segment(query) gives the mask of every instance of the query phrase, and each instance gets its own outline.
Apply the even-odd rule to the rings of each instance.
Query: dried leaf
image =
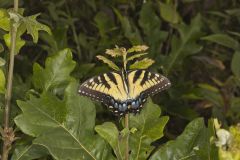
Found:
[[[137,61],[129,67],[131,68],[129,69],[145,69],[152,65],[154,62],[154,60],[147,58],[142,59],[144,60]]]
[[[103,56],[99,55],[97,56],[96,56],[100,61],[101,59],[104,63],[108,64],[109,67],[117,71],[121,70],[120,69],[116,64],[107,58]]]
[[[105,53],[113,57],[118,57],[123,55],[126,54],[126,49],[122,47],[120,48],[119,49],[116,45],[116,48],[112,49],[107,49]]]
[[[128,53],[137,52],[141,52],[146,51],[149,47],[145,45],[136,45],[138,46],[133,46],[132,48],[128,49],[127,53],[128,51]]]

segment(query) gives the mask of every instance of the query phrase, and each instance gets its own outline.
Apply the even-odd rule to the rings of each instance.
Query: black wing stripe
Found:
[[[103,86],[104,84],[106,88],[110,89],[110,86],[103,75],[100,75],[100,78],[103,84]]]
[[[135,83],[138,79],[140,76],[142,72],[142,70],[137,70],[134,75],[133,79],[133,83]]]
[[[100,82],[98,78],[99,77],[95,77],[93,80],[93,81],[95,84],[99,84]]]
[[[144,90],[144,95],[145,97],[150,95],[154,95],[162,91],[167,89],[171,86],[171,82],[165,77],[164,76],[160,76],[158,79],[160,82],[157,84],[153,86],[145,91]]]
[[[150,74],[149,80],[150,79],[151,79],[155,78],[155,74],[149,72]]]
[[[149,72],[147,71],[145,71],[144,76],[140,84],[141,85],[142,85],[148,80],[148,76]]]
[[[107,74],[107,75],[112,82],[116,85],[117,85],[117,81],[114,75],[110,72],[108,73]]]

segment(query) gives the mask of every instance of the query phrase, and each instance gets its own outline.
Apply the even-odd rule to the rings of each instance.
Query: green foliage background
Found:
[[[220,0],[188,0],[176,1],[166,0],[159,1],[149,0],[129,1],[123,0],[103,1],[88,0],[84,1],[76,0],[50,0],[34,1],[26,0],[19,3],[25,18],[18,37],[17,46],[19,52],[15,57],[15,63],[11,120],[11,124],[14,128],[16,136],[20,138],[14,142],[11,152],[11,160],[52,159],[66,160],[91,159],[124,159],[124,137],[126,132],[130,132],[130,159],[172,160],[187,159],[212,160],[221,159],[223,153],[215,146],[216,135],[212,118],[217,118],[225,129],[235,126],[240,122],[240,4],[237,0],[228,1]],[[149,46],[148,57],[156,61],[150,70],[161,73],[169,78],[173,86],[166,92],[154,96],[139,115],[130,117],[130,131],[125,130],[120,120],[109,113],[105,107],[77,95],[77,88],[80,83],[92,76],[108,71],[108,66],[100,63],[95,56],[104,54],[106,49],[112,48],[116,45],[128,48],[141,43]],[[0,1],[1,12],[0,17],[0,91],[1,105],[0,116],[2,121],[4,105],[5,80],[7,69],[9,39],[7,21],[7,9],[12,7],[12,0]],[[231,158],[236,160],[240,142],[236,140],[235,149],[229,154],[234,153]],[[239,128],[234,131],[234,135],[240,136]],[[116,59],[116,63],[120,65],[121,61]]]

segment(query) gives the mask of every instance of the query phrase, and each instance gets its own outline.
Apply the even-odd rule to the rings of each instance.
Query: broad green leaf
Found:
[[[11,158],[11,160],[31,160],[40,158],[47,155],[48,153],[47,149],[42,146],[36,145],[17,145]]]
[[[5,93],[5,85],[6,81],[4,73],[1,68],[0,70],[0,93]]]
[[[101,125],[96,126],[95,131],[100,135],[110,144],[113,149],[117,159],[122,160],[124,159],[125,143],[125,135],[129,134],[129,147],[131,151],[130,156],[129,154],[130,159],[136,159],[134,160],[143,159],[147,159],[151,152],[155,148],[150,144],[163,136],[163,130],[169,118],[165,116],[160,118],[161,111],[159,107],[150,101],[146,105],[141,112],[137,115],[130,115],[129,119],[130,131],[125,128],[120,132],[114,124],[109,122],[106,122]]]
[[[95,128],[96,132],[102,137],[110,144],[113,149],[116,156],[119,160],[123,159],[124,155],[123,149],[124,145],[122,141],[121,142],[121,137],[119,133],[118,129],[115,124],[114,124],[111,122],[106,122],[101,125],[97,125]]]
[[[97,57],[98,59],[103,61],[104,63],[108,64],[109,67],[117,71],[121,70],[120,69],[115,63],[103,56],[99,55]]]
[[[49,27],[37,21],[36,18],[41,14],[34,14],[36,15],[28,16],[29,17],[24,17],[23,22],[24,26],[25,25],[27,32],[27,33],[31,35],[33,39],[33,42],[36,43],[38,42],[38,34],[39,34],[38,32],[42,30],[42,31],[46,31],[49,34],[51,34],[51,31]]]
[[[35,63],[33,67],[33,83],[35,87],[35,88],[39,89],[43,91],[47,91],[62,87],[69,83],[72,79],[73,78],[69,75],[73,70],[75,66],[75,62],[72,59],[72,54],[70,50],[71,49],[65,49],[58,52],[58,53],[53,56],[49,57],[46,61],[45,68],[42,68],[39,64]]]
[[[199,159],[212,159],[214,155],[215,153],[215,148],[212,143],[211,141],[211,137],[214,136],[211,126],[208,126],[211,128],[206,128],[204,122],[202,118],[198,118],[189,123],[182,134],[175,140],[169,141],[164,145],[157,150],[151,157],[150,160],[175,160],[186,159],[190,160]]]
[[[143,56],[149,53],[138,53],[140,54],[136,54],[132,56],[131,55],[128,59],[127,57],[127,61],[130,61]]]
[[[180,20],[181,20],[179,15],[176,9],[173,4],[169,4],[159,3],[160,8],[160,12],[161,16],[165,21],[175,24],[180,22]]]
[[[198,14],[197,16],[193,18],[190,25],[187,25],[183,23],[175,26],[175,27],[178,31],[180,35],[179,39],[175,36],[173,36],[171,44],[171,51],[167,57],[163,60],[164,64],[164,67],[166,75],[168,75],[173,69],[174,68],[178,66],[181,66],[184,59],[185,58],[188,56],[198,53],[202,48],[202,46],[198,45],[196,42],[200,37],[202,34],[201,29],[202,23],[201,16]]]
[[[169,118],[166,116],[160,117],[161,113],[161,110],[159,106],[149,101],[139,115],[130,115],[130,128],[135,128],[136,130],[134,133],[130,134],[130,138],[129,140],[131,151],[131,158],[136,160],[141,159],[147,159],[147,158],[150,154],[154,148],[151,144],[151,143],[160,138],[163,137],[163,130]]]
[[[65,121],[67,110],[65,105],[63,101],[60,100],[56,97],[46,92],[39,98],[36,98],[32,96],[31,95],[30,100],[26,101],[17,101],[18,106],[20,107],[23,113],[15,118],[15,122],[22,131],[26,134],[36,137],[38,136],[47,130],[57,127],[62,123]]]
[[[145,69],[151,66],[154,62],[154,60],[147,58],[142,59],[144,60],[137,61],[131,65],[130,64],[130,69]]]
[[[129,53],[136,52],[141,52],[146,51],[149,47],[145,45],[138,45],[134,46],[126,51]]]
[[[0,9],[0,28],[6,31],[10,31],[10,19],[8,13],[6,9]]]
[[[17,35],[16,38],[16,43],[15,54],[18,54],[21,48],[25,45],[25,41],[21,39],[21,37]],[[10,49],[11,42],[11,38],[10,33],[4,35],[4,40],[8,48]]]
[[[232,58],[231,65],[231,69],[235,76],[239,77],[240,79],[240,62],[239,64],[240,60],[240,51],[236,51],[233,56]]]
[[[95,108],[92,102],[86,98],[79,96],[77,92],[78,84],[77,82],[72,82],[67,88],[65,92],[64,100],[60,100],[55,96],[50,94],[45,93],[39,98],[32,98],[25,102],[22,101],[18,103],[23,112],[24,113],[15,118],[15,121],[18,127],[25,133],[37,137],[32,143],[46,147],[51,155],[57,160],[76,159],[94,159],[92,160],[101,159],[114,159],[111,154],[109,147],[104,140],[94,133],[95,119],[95,115],[96,113]]]
[[[236,50],[239,50],[240,48],[240,46],[237,40],[233,39],[233,38],[226,34],[215,34],[207,36],[206,36],[200,39],[210,41],[226,47]]]

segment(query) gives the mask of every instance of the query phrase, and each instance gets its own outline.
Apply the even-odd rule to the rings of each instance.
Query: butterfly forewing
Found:
[[[92,98],[95,100],[102,102],[106,105],[110,105],[110,101],[113,99],[116,101],[125,101],[127,98],[127,94],[124,88],[124,85],[120,72],[108,72],[110,73],[105,73],[101,75],[94,77],[88,80],[81,85],[78,92],[81,95],[87,96]]]
[[[153,73],[146,70],[134,70],[128,72],[128,77],[129,91],[129,95],[131,99],[134,99],[142,95],[145,97],[153,95],[162,91],[170,87],[171,85],[170,81],[165,77],[157,73]]]

